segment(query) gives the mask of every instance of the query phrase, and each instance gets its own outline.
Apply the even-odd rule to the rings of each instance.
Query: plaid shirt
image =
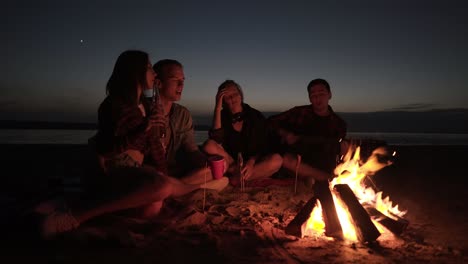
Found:
[[[108,96],[100,106],[98,112],[98,121],[99,119],[97,138],[97,149],[99,154],[107,157],[121,153],[129,149],[135,149],[150,157],[150,163],[163,173],[167,173],[167,164],[165,156],[165,152],[162,144],[157,137],[150,136],[154,134],[154,128],[146,131],[148,120],[143,115],[137,105],[123,105],[113,101]],[[143,102],[146,110],[149,106]]]
[[[304,105],[295,107],[287,111],[271,117],[269,119],[269,123],[273,129],[277,129],[282,128],[304,137],[311,142],[317,141],[318,142],[329,139],[338,139],[346,137],[346,129],[347,129],[345,121],[340,118],[329,105],[330,115],[325,117],[318,116],[313,110],[312,105]]]
[[[274,132],[281,128],[294,133],[300,136],[299,140],[296,144],[289,146],[280,144],[280,138],[273,133],[271,145],[280,153],[288,152],[302,154],[303,161],[325,171],[331,172],[336,164],[336,156],[340,150],[339,140],[346,136],[346,124],[329,106],[330,115],[326,116],[318,116],[313,110],[312,105],[296,106],[288,111],[269,117],[269,125]]]

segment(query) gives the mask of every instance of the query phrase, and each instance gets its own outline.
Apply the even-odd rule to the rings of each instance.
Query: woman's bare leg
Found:
[[[109,180],[108,192],[102,192],[92,197],[84,197],[78,201],[70,204],[70,212],[52,212],[48,214],[42,223],[42,233],[45,238],[49,238],[59,233],[68,231],[77,227],[82,223],[97,216],[117,211],[133,208],[141,208],[145,207],[149,210],[147,215],[158,213],[164,199],[173,196],[181,196],[200,188],[206,188],[218,190],[222,189],[228,185],[228,179],[225,177],[219,180],[210,181],[206,183],[192,185],[186,184],[176,179],[161,174],[151,167],[143,167],[139,168],[123,168],[116,170],[110,171]]]
[[[81,223],[92,218],[103,214],[131,208],[135,208],[161,201],[171,196],[177,196],[184,195],[201,187],[197,185],[189,185],[181,183],[159,173],[154,169],[150,167],[143,167],[139,168],[124,168],[113,171],[109,177],[110,180],[116,180],[118,183],[112,187],[113,191],[109,194],[103,193],[99,195],[101,202],[91,201],[86,204],[80,204],[73,209],[73,214],[80,224]],[[128,181],[135,181],[132,183]]]

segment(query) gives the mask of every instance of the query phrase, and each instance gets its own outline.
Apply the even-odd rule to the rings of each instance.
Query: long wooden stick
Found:
[[[206,192],[206,176],[208,167],[208,163],[206,162],[205,166],[204,177],[204,184],[205,188],[203,188],[203,202],[202,211],[205,212],[205,208]]]
[[[301,161],[301,155],[297,154],[297,159],[295,171],[295,179],[294,194],[298,193],[297,192],[297,186],[298,176],[298,172]]]
[[[245,188],[245,180],[242,173],[243,162],[243,158],[241,152],[238,152],[237,160],[239,168],[239,173],[241,185],[241,192],[244,192]]]

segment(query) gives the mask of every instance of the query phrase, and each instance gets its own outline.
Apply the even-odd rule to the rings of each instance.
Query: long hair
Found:
[[[243,105],[244,101],[244,97],[242,89],[240,85],[234,81],[232,80],[227,80],[220,84],[220,86],[218,88],[218,92],[227,87],[232,85],[235,86],[239,93],[241,97],[241,102]],[[225,105],[223,101],[223,108],[225,108]]]
[[[120,54],[116,62],[112,73],[106,85],[106,93],[111,97],[124,103],[133,104],[137,104],[137,88],[139,84],[143,88],[146,84],[146,74],[149,57],[147,53],[139,50],[127,50]]]

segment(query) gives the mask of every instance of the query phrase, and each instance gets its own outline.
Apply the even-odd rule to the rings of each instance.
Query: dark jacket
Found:
[[[209,130],[209,137],[222,145],[227,152],[235,159],[240,151],[245,161],[251,157],[264,155],[267,151],[266,141],[266,119],[261,112],[244,103],[243,106],[243,112],[240,114],[243,121],[242,131],[238,132],[233,128],[233,117],[227,110],[223,109],[221,112],[221,128],[216,130]]]

